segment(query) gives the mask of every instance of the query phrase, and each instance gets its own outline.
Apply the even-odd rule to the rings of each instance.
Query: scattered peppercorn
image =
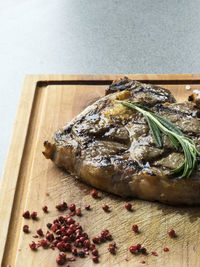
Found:
[[[171,230],[168,230],[168,235],[172,238],[174,238],[176,235],[175,231],[173,229],[169,229]]]
[[[132,245],[132,246],[129,247],[129,251],[132,253],[136,253],[137,251],[137,247]]]
[[[108,251],[112,254],[116,254],[115,248],[117,248],[112,244],[110,244],[108,248]]]
[[[42,239],[40,240],[39,241],[38,246],[42,246],[45,250],[46,249],[48,248],[50,244],[48,240]]]
[[[140,263],[145,264],[146,263],[145,260],[141,260]]]
[[[69,209],[71,210],[69,211],[73,211],[72,212],[76,210],[76,205],[74,204],[70,204]]]
[[[69,261],[75,261],[76,258],[74,256],[78,256],[84,259],[85,255],[89,255],[89,249],[92,255],[92,259],[94,263],[99,263],[99,253],[94,244],[95,243],[99,244],[108,240],[112,240],[112,236],[107,229],[102,230],[100,236],[92,238],[93,244],[90,240],[87,233],[83,231],[83,229],[81,225],[75,221],[72,217],[75,213],[79,216],[81,213],[81,209],[79,208],[76,209],[76,204],[71,204],[69,208],[70,212],[65,216],[60,216],[53,220],[53,224],[51,223],[47,223],[47,228],[54,232],[46,231],[45,238],[43,238],[38,240],[37,245],[34,241],[29,245],[31,249],[36,249],[42,247],[45,249],[50,249],[54,250],[56,249],[60,250],[60,253],[56,259],[57,264],[62,265]],[[116,248],[116,243],[109,244],[108,249],[110,253],[115,254]],[[64,202],[57,205],[57,208],[63,210],[68,205]],[[32,237],[44,236],[43,230],[41,228],[37,230],[37,235]],[[30,216],[34,219],[38,218],[37,217],[37,212],[33,212]],[[65,252],[70,252],[74,255],[72,257],[67,258]],[[82,249],[78,252],[76,248],[72,248],[72,246],[77,247]],[[26,226],[23,228],[26,229]]]
[[[36,250],[37,248],[37,246],[35,242],[33,240],[31,244],[29,244],[29,246],[32,250]]]
[[[66,202],[61,202],[63,203],[58,203],[60,204],[56,205],[56,208],[60,211],[65,211],[68,207]]]
[[[73,218],[69,217],[68,219],[67,217],[67,221],[66,219],[67,224],[74,224],[75,222],[75,220]]]
[[[164,252],[168,252],[169,250],[170,249],[166,247],[164,248],[163,249]]]
[[[132,229],[136,234],[138,231],[139,230],[137,225],[133,225],[132,228]]]
[[[54,239],[54,235],[51,233],[47,232],[46,235],[46,239],[50,242],[52,242]]]
[[[109,234],[109,230],[105,229],[106,230],[102,230],[101,235],[105,237]]]
[[[158,253],[154,251],[153,250],[152,255],[157,256],[158,256]]]
[[[102,209],[106,212],[110,211],[109,210],[109,206],[105,204],[102,206]]]
[[[35,238],[38,238],[38,235],[34,235],[31,237]]]
[[[141,254],[146,254],[147,252],[147,251],[145,247],[143,247],[139,250],[143,253]]]
[[[131,203],[127,203],[126,202],[125,207],[128,211],[131,211],[132,209],[132,204]]]
[[[76,256],[78,255],[77,249],[75,248],[72,249],[72,254]]]
[[[99,261],[98,256],[93,256],[92,259],[94,263],[98,263]]]
[[[90,241],[89,240],[85,240],[83,243],[83,244],[85,248],[89,248],[90,246]]]
[[[42,209],[46,214],[48,211],[48,207],[47,206],[43,206]]]
[[[42,237],[43,235],[44,237],[44,234],[41,228],[37,230],[37,234]]]
[[[85,208],[86,210],[90,210],[90,205],[86,205]]]
[[[26,219],[29,219],[30,217],[30,212],[28,210],[24,212],[22,216]]]
[[[23,232],[25,233],[29,233],[29,226],[28,225],[24,225],[23,228]]]
[[[46,227],[47,225],[47,229],[48,227],[50,229],[52,225],[51,223],[47,223]]]
[[[141,249],[141,244],[136,244],[136,247],[139,252]]]
[[[37,218],[37,212],[33,211],[35,212],[30,213],[32,214],[30,215],[33,220],[36,220]]]
[[[76,214],[77,216],[81,216],[82,215],[81,210],[81,208],[79,208],[76,210]]]
[[[61,256],[59,255],[56,260],[56,262],[58,265],[62,265],[65,264],[66,260],[66,257]]]
[[[67,259],[70,261],[71,261],[71,262],[76,260],[76,258],[75,257],[71,257]]]
[[[98,196],[98,191],[94,189],[93,190],[92,189],[90,193],[93,198],[97,198]]]
[[[96,248],[92,250],[92,255],[97,256],[99,255],[98,250]]]

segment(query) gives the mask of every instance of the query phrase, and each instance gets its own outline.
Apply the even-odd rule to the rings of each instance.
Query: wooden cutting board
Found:
[[[84,227],[91,237],[100,233],[102,229],[109,229],[118,247],[116,255],[110,255],[107,249],[109,243],[105,243],[99,247],[100,257],[99,266],[142,266],[141,260],[146,260],[144,266],[164,266],[168,267],[175,266],[200,266],[200,208],[174,207],[161,204],[137,200],[131,200],[134,208],[133,212],[128,212],[124,207],[125,201],[119,197],[103,193],[100,200],[94,200],[89,194],[91,188],[83,184],[55,166],[50,160],[46,160],[42,154],[44,140],[49,140],[57,128],[63,126],[86,107],[104,94],[104,90],[113,81],[125,75],[43,75],[41,76],[26,76],[24,83],[8,155],[1,183],[0,200],[0,215],[1,221],[0,244],[0,259],[3,267],[9,265],[17,267],[56,266],[55,260],[58,255],[58,251],[40,249],[36,252],[31,251],[28,244],[33,240],[33,236],[39,227],[46,231],[46,223],[51,222],[59,213],[55,208],[56,204],[64,200],[68,203],[74,203],[83,209],[83,216],[77,219]],[[133,79],[160,85],[171,90],[177,100],[186,100],[191,91],[186,91],[186,85],[190,85],[192,89],[200,89],[200,75],[126,75]],[[139,242],[146,247],[149,253],[148,255],[131,255],[128,250],[129,246]],[[39,221],[24,220],[22,216],[23,211],[27,209],[31,211],[38,211]],[[78,259],[69,266],[94,266],[90,256],[85,259]],[[171,240],[166,233],[172,227],[177,233],[177,238]],[[100,206],[105,203],[111,207],[111,213],[105,213]],[[132,224],[137,224],[140,229],[140,234],[134,234],[131,229]],[[31,234],[24,234],[22,228],[24,224],[29,224]],[[40,207],[46,204],[49,208],[49,213],[45,215]],[[91,212],[84,210],[84,204],[90,204],[92,208]],[[157,251],[158,257],[151,255],[151,251]],[[163,252],[163,247],[168,247],[170,252]]]

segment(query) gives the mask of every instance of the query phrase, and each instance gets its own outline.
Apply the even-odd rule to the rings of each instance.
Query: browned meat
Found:
[[[63,167],[72,174],[78,177],[83,181],[95,187],[125,197],[133,197],[148,200],[155,200],[166,203],[175,204],[184,204],[191,205],[200,203],[200,174],[199,170],[195,171],[189,179],[181,179],[172,177],[170,171],[180,165],[184,159],[183,153],[176,151],[166,136],[163,136],[164,148],[157,148],[153,140],[147,124],[142,114],[136,111],[128,109],[120,104],[115,102],[115,100],[137,101],[148,103],[151,108],[177,125],[183,132],[187,136],[194,140],[199,150],[200,148],[200,119],[198,118],[199,110],[194,103],[190,102],[176,103],[174,97],[168,90],[148,84],[143,84],[126,78],[122,80],[114,82],[106,91],[107,95],[85,109],[82,113],[60,130],[56,132],[53,143],[45,142],[45,157],[54,161],[57,166]]]

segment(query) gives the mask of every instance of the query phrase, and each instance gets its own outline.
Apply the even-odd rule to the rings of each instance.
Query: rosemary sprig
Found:
[[[142,104],[138,102],[131,102],[133,103],[122,101],[115,101],[131,109],[134,109],[143,114],[146,119],[155,142],[158,147],[163,147],[162,134],[165,134],[170,140],[173,145],[176,149],[182,148],[184,155],[184,162],[177,168],[171,171],[175,175],[179,176],[180,178],[184,178],[184,177],[188,178],[192,174],[193,170],[197,168],[197,156],[200,156],[200,152],[197,149],[194,141],[186,137],[181,131],[178,127],[164,117],[160,116],[150,109]]]

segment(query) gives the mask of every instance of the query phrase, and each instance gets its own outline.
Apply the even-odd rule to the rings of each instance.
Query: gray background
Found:
[[[0,3],[0,121],[1,128],[0,135],[0,178],[6,157],[10,136],[22,85],[25,74],[29,74],[90,73],[98,74],[109,73],[115,74],[126,73],[200,73],[200,0],[176,0],[83,0],[7,0]]]

